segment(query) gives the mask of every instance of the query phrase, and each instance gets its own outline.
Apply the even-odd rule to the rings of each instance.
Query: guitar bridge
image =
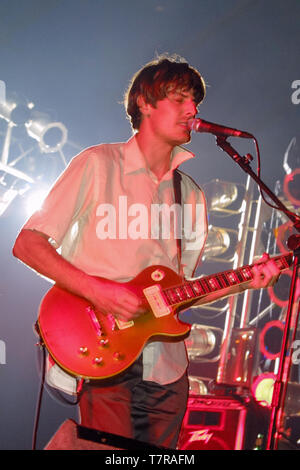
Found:
[[[160,285],[154,285],[144,289],[143,292],[154,314],[157,318],[165,316],[170,314],[172,311],[171,307],[167,305],[167,304],[163,295],[162,289]]]

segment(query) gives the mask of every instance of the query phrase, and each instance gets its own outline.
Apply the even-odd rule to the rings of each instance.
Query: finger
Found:
[[[136,320],[140,315],[139,313],[135,312],[133,313],[126,310],[122,310],[122,311],[115,312],[114,315],[116,318],[124,322],[128,322]]]
[[[269,260],[270,258],[269,254],[265,252],[264,252],[262,256],[263,259],[265,260]]]
[[[260,277],[265,287],[275,284],[279,278],[280,272],[275,262],[271,260],[269,262],[261,266],[260,271]]]
[[[267,286],[270,281],[270,276],[271,278],[269,271],[262,265],[254,265],[253,268],[253,279],[251,285],[255,288],[262,288],[267,287]]]
[[[142,301],[141,299],[137,298],[129,298],[127,299],[126,299],[121,303],[119,305],[121,309],[126,311],[132,315],[138,316],[147,311],[146,306]]]

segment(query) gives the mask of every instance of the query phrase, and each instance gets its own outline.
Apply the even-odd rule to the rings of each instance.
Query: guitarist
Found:
[[[194,156],[180,146],[190,141],[190,132],[186,122],[197,114],[197,108],[205,96],[205,84],[201,74],[180,58],[163,56],[146,65],[133,77],[124,101],[134,134],[127,142],[97,145],[86,149],[74,158],[52,188],[41,209],[30,218],[22,229],[14,245],[13,254],[23,262],[64,289],[87,299],[100,312],[113,314],[116,319],[127,322],[145,313],[144,301],[124,283],[148,266],[160,264],[188,276],[192,276],[200,259],[207,233],[206,205],[202,191],[190,177],[180,171],[182,202],[193,206],[188,223],[190,231],[181,242],[181,258],[178,254],[175,230],[170,228],[168,236],[164,235],[162,218],[151,227],[151,210],[155,204],[164,204],[170,207],[174,204],[173,173],[179,165]],[[143,353],[128,370],[114,378],[84,383],[80,402],[81,425],[169,448],[175,448],[188,397],[187,358],[184,341],[176,342],[153,342],[145,346]],[[264,265],[256,267],[254,280],[246,287],[251,288],[266,287],[276,281],[279,272],[275,264],[266,257]],[[51,379],[59,389],[64,386],[60,382],[66,373],[53,366]],[[241,288],[226,289],[224,295],[236,294]],[[216,294],[210,294],[204,301],[216,301]]]

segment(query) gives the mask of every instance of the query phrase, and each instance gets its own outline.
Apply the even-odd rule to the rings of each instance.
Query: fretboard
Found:
[[[195,279],[190,281],[186,281],[180,285],[169,288],[163,289],[163,292],[166,300],[169,305],[174,305],[194,301],[208,294],[219,291],[251,281],[254,278],[253,265],[247,265],[233,270],[229,270],[215,274]],[[293,256],[291,252],[287,254],[278,256],[272,258],[275,262],[280,271],[287,269],[291,266]]]

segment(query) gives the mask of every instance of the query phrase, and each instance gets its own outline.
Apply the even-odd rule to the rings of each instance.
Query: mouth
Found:
[[[184,128],[186,131],[190,132],[190,130],[188,126],[188,122],[187,121],[183,121],[178,123],[180,127]]]

